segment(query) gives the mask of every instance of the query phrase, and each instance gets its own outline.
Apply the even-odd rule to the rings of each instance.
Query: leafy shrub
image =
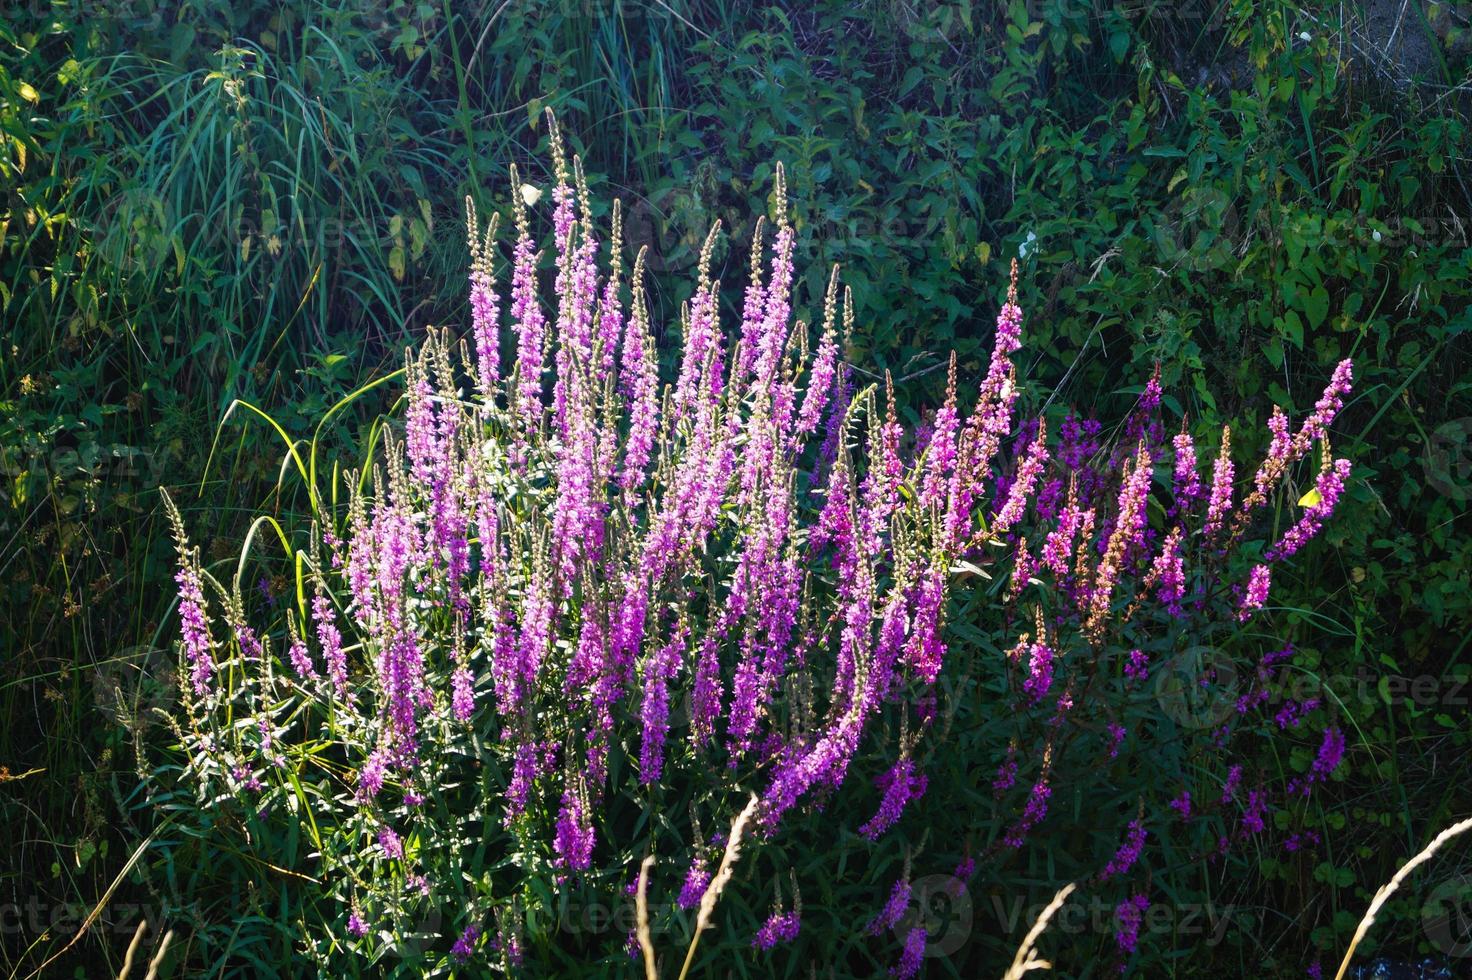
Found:
[[[205,570],[174,507],[181,627],[176,757],[155,772],[157,799],[211,846],[238,834],[255,858],[292,876],[294,948],[323,969],[444,970],[469,959],[545,969],[623,956],[614,943],[569,941],[555,932],[558,902],[572,892],[614,908],[630,890],[643,854],[657,859],[652,887],[673,897],[654,918],[655,934],[691,940],[723,839],[698,830],[722,827],[755,794],[745,860],[793,883],[763,924],[749,892],[735,901],[751,927],[707,956],[792,943],[801,936],[802,888],[786,842],[834,814],[865,814],[848,829],[892,852],[905,812],[928,788],[916,746],[946,747],[949,725],[937,712],[937,682],[949,668],[947,632],[998,621],[1015,642],[981,670],[1000,683],[986,694],[1014,720],[1006,744],[993,745],[995,810],[955,870],[960,889],[983,861],[998,874],[1013,853],[1034,847],[1118,902],[1120,956],[1133,954],[1149,899],[1147,850],[1217,856],[1266,832],[1271,810],[1290,811],[1339,769],[1346,742],[1337,726],[1304,725],[1319,703],[1294,699],[1274,705],[1279,730],[1306,730],[1306,764],[1286,784],[1232,756],[1238,742],[1272,725],[1260,715],[1286,648],[1249,660],[1234,637],[1266,605],[1273,571],[1323,527],[1351,475],[1325,439],[1352,381],[1348,360],[1299,426],[1275,411],[1268,453],[1239,493],[1228,431],[1205,474],[1192,436],[1162,427],[1158,378],[1115,431],[1070,417],[1052,440],[1042,419],[1015,425],[1021,320],[1014,283],[1002,308],[977,404],[963,419],[955,388],[923,429],[905,429],[873,385],[854,393],[839,351],[855,322],[835,268],[818,328],[792,318],[793,238],[781,165],[775,171],[772,256],[758,222],[737,333],[721,331],[714,229],[702,249],[674,381],[661,390],[640,250],[625,290],[620,210],[615,206],[605,260],[580,162],[566,163],[554,124],[552,319],[527,209],[541,191],[511,175],[517,227],[503,327],[494,218],[484,235],[469,204],[471,330],[458,345],[443,331],[406,356],[407,410],[371,464],[342,478],[346,508],[334,508],[293,445],[318,524],[289,554],[296,588],[282,615],[259,631],[242,573],[223,583]],[[1151,759],[1150,784],[1123,785],[1117,812],[1094,815],[1104,852],[1033,841],[1055,795],[1109,772],[1128,740],[1134,760]],[[1261,527],[1287,476],[1306,460],[1317,475],[1298,518],[1277,531]],[[911,892],[909,863],[882,893],[869,932],[882,935],[904,919]],[[918,970],[926,929],[910,924],[895,955],[900,976]],[[1196,703],[1235,671],[1255,678],[1235,701]],[[990,578],[994,594],[958,615],[956,593]]]
[[[447,147],[433,102],[370,44],[342,42],[341,20],[321,10],[282,11],[275,36],[260,38],[265,5],[8,3],[0,14],[0,296],[5,325],[0,350],[0,563],[6,571],[0,590],[0,709],[9,720],[0,748],[12,772],[45,774],[14,785],[0,806],[23,840],[12,866],[43,904],[97,902],[139,839],[123,801],[136,786],[126,722],[135,717],[136,679],[172,659],[164,631],[173,561],[160,533],[159,483],[192,484],[197,494],[178,497],[207,553],[247,530],[237,511],[212,506],[225,485],[253,510],[278,476],[272,446],[252,430],[207,438],[235,399],[269,403],[283,425],[314,418],[393,360],[423,284],[444,282],[464,246],[456,231],[435,239],[425,179],[442,173]],[[114,934],[93,928],[77,947],[88,956],[107,957]],[[338,423],[368,422],[381,408],[361,399]],[[116,973],[122,950],[109,962],[86,961],[87,973]],[[249,5],[259,20],[232,18]]]

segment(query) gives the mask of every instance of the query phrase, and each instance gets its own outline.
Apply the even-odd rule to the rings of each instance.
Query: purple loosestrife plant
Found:
[[[167,507],[174,527],[179,557],[179,567],[175,577],[179,590],[179,606],[181,651],[188,668],[188,674],[193,691],[196,695],[205,696],[209,691],[215,667],[212,650],[213,644],[211,636],[197,550],[189,547],[184,531],[182,518],[171,501],[166,499]]]
[[[895,927],[900,921],[909,907],[911,894],[911,884],[907,874],[897,879],[891,889],[887,900],[865,930],[869,936],[878,936]]]
[[[1142,894],[1137,894],[1124,900],[1116,907],[1114,915],[1115,931],[1115,939],[1120,953],[1126,956],[1135,952],[1138,946],[1140,930],[1145,914],[1150,906],[1148,898]]]
[[[800,917],[796,911],[783,912],[779,910],[772,913],[767,920],[758,930],[752,940],[752,947],[763,950],[769,950],[778,945],[792,942],[800,932]]]
[[[888,975],[896,980],[909,980],[917,975],[922,968],[925,949],[928,936],[924,926],[918,925],[911,928],[906,934],[902,947],[900,956],[894,967],[890,968]]]
[[[907,803],[923,795],[929,781],[924,774],[916,774],[914,762],[907,756],[902,756],[894,765],[876,780],[876,785],[884,792],[877,813],[857,830],[860,835],[870,840],[875,840],[899,819]]]
[[[1074,768],[1107,772],[1170,733],[1115,711],[1172,666],[1193,632],[1265,607],[1268,572],[1291,561],[1327,521],[1353,474],[1324,450],[1314,498],[1279,537],[1266,532],[1263,502],[1326,435],[1349,389],[1347,361],[1301,427],[1275,413],[1268,455],[1238,507],[1229,435],[1223,430],[1208,487],[1197,465],[1197,434],[1167,438],[1158,376],[1113,440],[1095,419],[1020,419],[1024,388],[1012,358],[1024,341],[1015,265],[973,401],[963,394],[954,358],[946,396],[924,440],[902,426],[890,386],[852,389],[863,373],[840,361],[856,310],[834,269],[815,325],[794,293],[796,245],[782,166],[775,167],[771,225],[756,223],[738,324],[722,324],[718,228],[703,244],[688,305],[667,335],[652,322],[644,251],[626,260],[618,215],[603,235],[588,184],[551,121],[551,248],[539,253],[532,233],[541,191],[511,172],[513,243],[507,248],[469,206],[470,316],[463,343],[439,328],[405,356],[403,421],[383,427],[373,458],[310,495],[320,533],[280,534],[297,577],[297,607],[272,611],[244,643],[246,604],[202,567],[170,503],[179,556],[182,774],[198,798],[314,843],[271,851],[269,859],[320,888],[299,952],[327,973],[391,954],[433,911],[443,931],[413,954],[442,965],[495,953],[506,968],[542,947],[514,937],[479,943],[483,926],[579,890],[614,904],[645,852],[660,858],[649,884],[655,907],[699,907],[718,866],[679,813],[687,806],[727,819],[758,797],[743,846],[787,872],[785,846],[815,823],[883,856],[938,791],[927,770],[951,728],[940,683],[959,653],[1000,682],[986,689],[1010,729],[995,757],[964,760],[993,773],[994,811],[967,867],[1002,872],[1056,820],[1048,805]],[[1254,692],[1274,682],[1264,666],[1240,712],[1201,728],[1200,764],[1172,783],[1195,808],[1249,836],[1291,797],[1230,755],[1241,726],[1273,718]],[[1129,895],[1150,871],[1154,841],[1196,821],[1155,819],[1165,797],[1094,815],[1108,845],[1086,859],[1088,873]],[[1326,733],[1297,798],[1344,763],[1350,748],[1318,707],[1294,715],[1294,728]],[[798,936],[797,903],[732,946],[770,948]],[[971,627],[1007,635],[986,660],[952,631],[964,597]],[[918,970],[926,934],[919,928],[894,945],[897,976]],[[672,371],[662,373],[655,337],[678,336]],[[211,604],[225,610],[228,630],[211,632]]]

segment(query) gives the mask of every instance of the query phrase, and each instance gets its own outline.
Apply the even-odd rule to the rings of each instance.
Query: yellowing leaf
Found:
[[[18,94],[23,98],[30,102],[34,103],[39,100],[39,93],[29,83],[21,82],[18,87]]]
[[[1298,500],[1298,505],[1304,507],[1310,507],[1318,505],[1323,500],[1317,488],[1312,488]]]

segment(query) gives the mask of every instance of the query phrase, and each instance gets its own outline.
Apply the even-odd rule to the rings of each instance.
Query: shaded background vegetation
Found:
[[[1029,408],[1118,418],[1154,366],[1192,429],[1259,433],[1274,401],[1303,414],[1341,356],[1356,358],[1358,390],[1334,437],[1357,475],[1335,522],[1275,588],[1276,615],[1336,689],[1352,740],[1349,776],[1315,801],[1327,846],[1310,863],[1264,852],[1251,868],[1198,869],[1180,903],[1216,901],[1238,909],[1224,941],[1158,971],[1301,972],[1316,948],[1341,950],[1370,892],[1435,830],[1472,809],[1463,763],[1469,746],[1472,415],[1468,10],[1465,4],[1106,0],[908,3],[904,0],[755,4],[718,0],[549,0],[534,2],[27,0],[0,13],[0,474],[0,810],[13,841],[0,865],[0,902],[91,910],[154,826],[137,792],[137,746],[159,733],[148,712],[170,663],[171,555],[155,488],[169,485],[213,561],[229,559],[251,513],[293,509],[273,434],[225,411],[237,398],[268,406],[287,433],[305,437],[328,404],[389,369],[427,324],[466,324],[462,198],[502,207],[510,162],[544,184],[541,110],[556,109],[600,199],[623,197],[633,241],[653,246],[657,321],[674,320],[701,240],[718,217],[731,234],[720,278],[739,284],[753,215],[764,211],[774,160],[785,162],[796,204],[800,315],[812,315],[830,262],[841,261],[860,313],[847,358],[858,369],[894,372],[911,413],[935,403],[947,350],[960,352],[963,384],[975,377],[1011,256],[1022,257]],[[179,955],[212,965],[256,941],[269,961],[286,898],[245,855],[204,862],[179,835],[164,835],[124,874],[114,899],[189,908],[200,928]],[[959,745],[935,766],[924,816],[936,838],[967,833],[963,787],[984,781]],[[1434,951],[1420,925],[1420,888],[1402,897],[1374,937],[1404,957]],[[65,919],[48,931],[4,928],[5,967],[25,972],[72,939]],[[131,930],[95,928],[72,949],[67,967],[115,972]],[[854,922],[809,926],[791,969],[841,942],[851,963],[866,964]],[[930,968],[960,975],[1017,943],[979,920],[966,951]],[[344,450],[389,402],[364,398],[327,435]],[[1053,868],[1012,868],[1016,887],[1047,885]],[[1422,886],[1457,874],[1453,855]]]

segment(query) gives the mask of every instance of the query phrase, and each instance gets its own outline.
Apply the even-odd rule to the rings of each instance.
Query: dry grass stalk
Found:
[[[126,951],[123,965],[119,974],[117,980],[126,980],[132,968],[138,950],[147,927],[147,920],[140,922]]]
[[[1025,974],[1034,970],[1052,969],[1052,964],[1038,956],[1035,944],[1051,919],[1063,905],[1067,898],[1076,889],[1076,884],[1070,883],[1060,890],[1040,915],[1027,934],[1018,950],[1010,967],[1004,975],[1003,980],[1020,980]]]
[[[158,976],[158,971],[163,962],[166,953],[172,941],[174,935],[173,930],[169,930],[164,935],[150,963],[148,972],[144,980],[155,980]]]
[[[657,980],[657,969],[648,918],[648,909],[646,895],[648,873],[654,862],[654,855],[648,855],[642,862],[637,884],[636,906],[637,912],[637,936],[643,957],[646,980]]]
[[[758,798],[752,793],[749,803],[733,821],[727,844],[717,871],[701,898],[694,935],[688,948],[679,978],[685,980],[693,963],[696,949],[703,931],[710,927],[710,920],[717,901],[732,876],[735,864],[739,857],[741,843],[748,823],[755,813],[758,805]]]
[[[1355,950],[1373,924],[1377,914],[1385,903],[1414,869],[1428,860],[1448,841],[1472,828],[1472,818],[1467,818],[1441,832],[1420,852],[1411,859],[1383,886],[1378,890],[1359,924],[1334,980],[1343,980]]]

